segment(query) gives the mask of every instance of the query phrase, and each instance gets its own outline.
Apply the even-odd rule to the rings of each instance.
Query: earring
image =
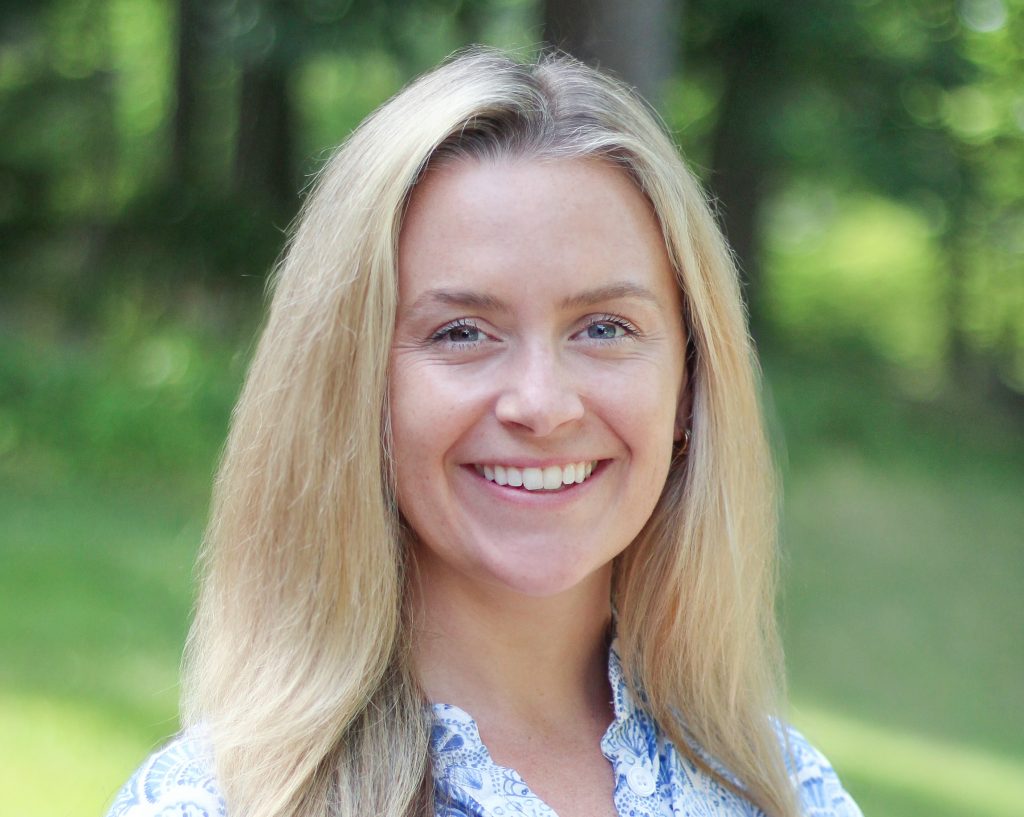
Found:
[[[674,439],[675,456],[685,456],[689,448],[691,436],[691,432],[690,428],[686,428],[680,432],[677,431],[678,436]]]

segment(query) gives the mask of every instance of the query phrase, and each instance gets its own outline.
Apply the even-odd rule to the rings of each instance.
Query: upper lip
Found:
[[[582,456],[577,457],[534,459],[530,458],[512,457],[505,458],[499,457],[490,457],[473,460],[466,463],[468,465],[495,465],[510,466],[520,468],[544,468],[554,466],[563,466],[584,462],[597,462],[602,458]]]

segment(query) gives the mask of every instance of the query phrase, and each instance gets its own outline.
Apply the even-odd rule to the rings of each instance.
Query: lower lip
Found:
[[[528,504],[544,504],[568,502],[583,495],[591,484],[602,475],[607,460],[600,460],[594,468],[591,474],[584,482],[565,485],[560,489],[550,490],[539,489],[531,491],[521,487],[503,486],[494,481],[488,479],[477,471],[474,465],[463,466],[474,480],[483,484],[484,489],[494,493],[493,495],[507,501]]]

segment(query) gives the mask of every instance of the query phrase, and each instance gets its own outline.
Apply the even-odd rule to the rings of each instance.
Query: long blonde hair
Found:
[[[306,204],[275,276],[269,315],[236,410],[215,486],[212,516],[201,557],[202,585],[186,655],[184,718],[209,730],[218,778],[230,812],[254,817],[433,814],[428,713],[411,669],[405,612],[406,558],[388,455],[387,367],[397,302],[396,243],[410,192],[431,162],[471,157],[550,158],[600,157],[624,169],[653,203],[685,302],[693,437],[685,456],[676,457],[652,519],[616,565],[614,590],[619,648],[628,680],[681,751],[775,817],[797,814],[778,736],[771,720],[780,690],[779,658],[773,619],[775,514],[773,475],[760,417],[756,370],[733,262],[700,189],[655,118],[626,87],[569,58],[552,54],[526,65],[495,51],[473,48],[414,82],[366,119],[326,165]]]

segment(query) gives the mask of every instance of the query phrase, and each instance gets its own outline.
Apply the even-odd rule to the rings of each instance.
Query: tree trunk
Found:
[[[675,0],[637,0],[627,3],[616,0],[547,0],[544,5],[544,41],[566,51],[583,61],[610,71],[637,88],[644,97],[657,106],[662,101],[666,82],[674,73],[678,57],[679,29],[682,3]]]
[[[241,82],[241,99],[235,171],[235,179],[238,190],[244,194],[256,195],[275,208],[290,209],[296,194],[296,184],[292,174],[293,142],[291,109],[288,92],[287,74],[284,66],[275,61],[268,60],[243,67]]]
[[[171,168],[173,181],[190,186],[197,182],[200,174],[200,159],[198,151],[196,134],[201,125],[198,120],[198,80],[203,60],[203,44],[202,33],[203,17],[199,0],[178,0],[177,7],[178,14],[176,40],[177,60],[175,82],[175,98],[176,104],[173,122]]]
[[[753,326],[761,326],[762,307],[760,301],[762,243],[759,228],[760,212],[767,194],[768,174],[771,164],[763,132],[770,112],[769,98],[774,87],[776,40],[773,30],[765,17],[755,16],[741,19],[726,32],[719,45],[725,81],[718,117],[712,139],[711,175],[708,185],[720,204],[720,220],[740,265]]]

